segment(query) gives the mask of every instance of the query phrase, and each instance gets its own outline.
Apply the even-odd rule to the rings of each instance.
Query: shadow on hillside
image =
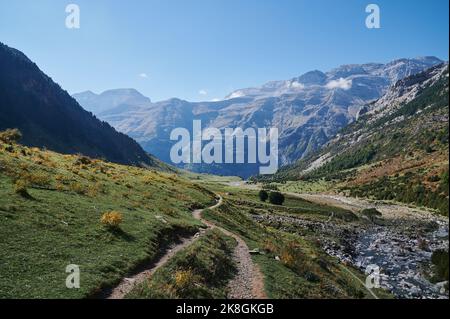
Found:
[[[114,237],[124,240],[128,242],[134,242],[136,239],[136,237],[125,232],[121,229],[120,228],[110,229],[111,234],[115,236]]]

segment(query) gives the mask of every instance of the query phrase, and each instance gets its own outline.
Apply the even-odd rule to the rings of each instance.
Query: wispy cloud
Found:
[[[332,89],[338,89],[349,90],[352,86],[352,80],[350,79],[339,78],[338,80],[333,80],[331,81],[326,84],[326,88],[331,90]]]
[[[146,78],[144,79],[148,78],[148,74],[144,73],[140,73],[138,76],[141,78]]]
[[[203,89],[199,91],[198,94],[201,95],[206,96],[208,94],[206,90]]]
[[[242,97],[246,95],[244,93],[240,91],[235,91],[237,92],[234,92],[228,96],[228,99],[232,99]]]
[[[295,81],[294,80],[291,84],[290,82],[290,87],[296,89],[304,89],[305,87],[305,85],[299,82]]]

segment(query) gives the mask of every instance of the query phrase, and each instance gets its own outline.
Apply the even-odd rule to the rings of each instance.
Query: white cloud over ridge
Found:
[[[245,94],[244,93],[240,91],[236,91],[229,95],[228,99],[240,98],[241,97],[245,96]]]
[[[326,88],[331,90],[332,89],[338,89],[347,90],[351,89],[352,85],[352,80],[350,79],[339,78],[338,80],[333,80],[329,82],[326,84]]]
[[[290,86],[291,88],[300,89],[304,89],[305,87],[305,85],[299,82],[295,81],[291,83],[290,82]]]

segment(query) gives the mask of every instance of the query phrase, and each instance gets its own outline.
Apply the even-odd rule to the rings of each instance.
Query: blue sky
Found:
[[[448,61],[449,0],[389,0],[385,1],[341,0],[120,0],[0,0],[0,41],[24,52],[45,72],[71,93],[87,90],[98,92],[113,88],[136,88],[154,101],[175,97],[194,101],[221,98],[234,89],[259,85],[271,80],[288,79],[313,69],[325,70],[347,63],[384,62],[397,58],[433,55]],[[81,11],[81,28],[77,30],[65,28],[65,6],[70,3],[78,4]],[[370,3],[379,4],[381,11],[381,29],[366,29],[365,24],[366,14],[365,7]]]

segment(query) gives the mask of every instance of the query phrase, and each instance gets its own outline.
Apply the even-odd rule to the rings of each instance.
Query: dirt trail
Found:
[[[243,239],[237,235],[202,218],[202,210],[194,211],[194,217],[201,221],[210,228],[214,228],[218,229],[228,236],[233,237],[238,243],[235,249],[234,258],[237,263],[237,275],[230,281],[228,286],[229,290],[228,299],[266,299],[267,297],[264,288],[264,278],[258,266],[252,262],[249,248]],[[221,196],[217,206],[221,205],[223,200]]]
[[[122,299],[137,285],[143,282],[152,275],[153,275],[155,271],[164,265],[178,252],[190,245],[201,236],[196,235],[188,238],[184,238],[179,242],[168,247],[165,253],[155,262],[150,263],[145,269],[141,269],[136,273],[130,276],[125,278],[113,289],[107,294],[106,299]]]
[[[218,229],[227,235],[236,239],[238,243],[234,253],[234,257],[237,263],[237,267],[238,271],[236,276],[230,281],[229,286],[230,292],[228,298],[233,299],[251,298],[260,299],[267,298],[264,289],[264,284],[263,277],[257,266],[253,264],[248,247],[244,241],[238,236],[214,224],[203,219],[202,216],[203,209],[198,209],[193,212],[194,217],[202,222],[210,229],[214,228]],[[110,291],[106,293],[106,299],[122,299],[138,284],[142,283],[158,269],[164,265],[178,252],[187,247],[197,240],[206,230],[202,230],[201,232],[188,238],[181,239],[181,241],[170,246],[166,251],[158,260],[151,263],[131,276],[125,278],[114,288]],[[219,195],[219,201],[214,205],[207,209],[214,209],[220,207],[224,201]]]

